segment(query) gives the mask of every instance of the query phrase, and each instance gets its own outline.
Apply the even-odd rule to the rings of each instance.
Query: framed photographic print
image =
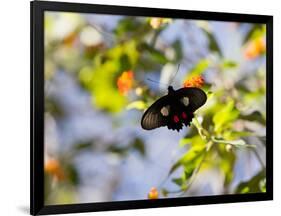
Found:
[[[162,9],[39,1],[33,1],[31,5],[31,199],[31,214],[48,214],[193,205],[268,200],[273,200],[273,20],[273,16]]]

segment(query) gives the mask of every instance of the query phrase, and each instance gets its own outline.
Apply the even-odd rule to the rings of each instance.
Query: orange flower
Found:
[[[185,80],[183,85],[187,88],[188,87],[194,87],[201,88],[204,84],[204,80],[202,76],[201,75],[197,75]]]
[[[245,48],[244,53],[245,58],[249,60],[254,59],[259,56],[263,53],[264,53],[266,49],[266,45],[265,40],[261,37],[257,38],[253,40],[249,41]]]
[[[148,198],[151,199],[157,199],[158,197],[158,193],[157,188],[153,187],[150,189],[149,195],[148,193]]]
[[[49,174],[56,178],[56,179],[60,181],[65,179],[64,171],[63,170],[58,160],[54,159],[49,159],[45,162],[44,167],[44,171]]]
[[[132,88],[134,79],[134,76],[132,71],[124,71],[119,77],[117,81],[117,86],[119,91],[122,95],[126,95],[131,88]]]
[[[77,36],[76,32],[73,32],[69,34],[63,39],[63,43],[67,46],[72,47],[74,42],[75,42],[75,41],[77,37]]]

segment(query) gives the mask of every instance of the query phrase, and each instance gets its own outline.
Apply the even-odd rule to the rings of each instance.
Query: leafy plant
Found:
[[[77,89],[86,95],[97,115],[110,119],[111,125],[113,131],[125,125],[132,129],[125,136],[127,140],[119,144],[116,138],[106,142],[99,137],[86,136],[81,140],[77,140],[70,149],[62,148],[53,152],[52,144],[53,138],[45,140],[51,140],[51,144],[46,144],[46,155],[53,160],[45,162],[45,192],[47,203],[68,203],[77,200],[76,190],[83,181],[82,176],[75,164],[77,158],[86,152],[104,154],[113,161],[125,159],[136,152],[144,160],[149,160],[149,149],[146,143],[148,134],[143,135],[143,131],[132,131],[139,127],[141,115],[151,104],[163,94],[158,88],[169,84],[168,80],[174,79],[174,85],[180,87],[193,85],[204,90],[208,96],[207,103],[195,113],[191,126],[178,135],[178,149],[182,154],[176,158],[169,169],[165,169],[165,178],[157,185],[151,185],[147,197],[154,200],[160,197],[179,196],[201,193],[194,183],[205,173],[215,171],[222,177],[221,193],[253,193],[266,191],[264,155],[261,149],[266,146],[265,129],[266,124],[265,101],[266,88],[265,75],[265,26],[257,24],[243,24],[235,23],[223,24],[239,35],[241,48],[239,55],[231,59],[222,42],[224,38],[218,34],[226,29],[216,29],[211,21],[178,21],[174,19],[155,17],[119,17],[110,25],[102,25],[86,16],[75,16],[68,14],[53,15],[48,13],[45,17],[46,38],[45,49],[45,79],[46,93],[45,101],[46,123],[59,133],[65,129],[66,122],[73,114],[82,110],[72,110],[68,103],[64,103],[54,93],[53,88],[61,90],[63,86],[56,86],[61,73],[68,73]],[[247,154],[260,164],[257,173],[243,181],[236,183],[237,167],[241,161],[241,154]],[[55,20],[72,24],[67,31],[60,31]],[[173,39],[164,34],[170,31],[174,33]],[[176,68],[180,65],[178,73],[166,68]],[[179,34],[173,31],[173,27],[182,29]],[[99,127],[94,121],[93,126]],[[117,189],[113,187],[112,194]],[[46,139],[50,136],[47,132]],[[148,81],[154,79],[154,83]],[[89,34],[89,38],[84,39]]]

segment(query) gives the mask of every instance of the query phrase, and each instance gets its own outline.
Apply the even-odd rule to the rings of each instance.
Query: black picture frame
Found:
[[[31,126],[30,135],[31,139],[30,144],[31,153],[30,164],[30,180],[30,214],[34,215],[41,214],[52,214],[82,212],[148,208],[208,204],[223,203],[273,200],[273,16],[210,12],[149,8],[86,4],[39,1],[33,1],[30,6],[31,36],[31,60],[30,64],[31,72],[31,89],[30,106]],[[44,156],[43,152],[44,148],[44,43],[44,11],[61,11],[85,13],[95,13],[123,15],[145,16],[196,19],[258,23],[266,24],[266,117],[267,121],[266,126],[267,143],[266,150],[266,193],[260,193],[238,194],[228,195],[222,195],[198,197],[170,198],[151,200],[122,201],[101,203],[86,203],[63,205],[44,205],[44,170],[43,166]]]

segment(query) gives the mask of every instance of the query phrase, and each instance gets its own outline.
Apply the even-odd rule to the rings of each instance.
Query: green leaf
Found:
[[[179,186],[183,186],[182,185],[184,182],[182,178],[173,178],[172,181],[173,182],[177,185]]]
[[[210,99],[214,96],[214,92],[210,91],[208,91],[207,94],[208,99]]]
[[[240,114],[240,119],[242,119],[250,121],[255,121],[260,123],[264,125],[266,124],[266,120],[263,116],[261,112],[257,111],[255,111],[251,113],[246,115],[244,114]]]
[[[167,189],[163,188],[162,188],[161,192],[164,197],[167,197],[169,193],[169,191]]]
[[[175,170],[176,170],[182,165],[180,160],[179,160],[174,164],[173,164],[169,171],[168,175],[172,174]]]
[[[180,61],[183,57],[182,45],[180,40],[176,40],[172,45],[175,51],[175,55],[176,53],[174,61],[176,62]]]
[[[193,139],[194,138],[182,138],[179,143],[179,146],[182,147],[186,145],[191,143]]]
[[[126,147],[120,146],[115,145],[117,144],[112,144],[107,150],[108,152],[112,152],[113,153],[124,157],[125,156],[128,154],[128,149],[129,151],[130,146],[124,146]]]
[[[223,129],[227,128],[228,124],[231,123],[237,119],[239,115],[239,111],[234,107],[234,101],[232,100],[231,99],[228,103],[219,110],[216,113],[213,117],[213,120],[215,127],[214,129],[216,133],[220,133]]]
[[[106,150],[108,151],[117,154],[121,156],[125,156],[127,155],[129,151],[135,150],[143,156],[145,156],[146,152],[144,143],[143,142],[140,138],[136,138],[129,143],[129,145],[125,146],[119,146],[115,144],[113,144]]]
[[[206,146],[205,146],[198,145],[194,146],[185,154],[183,156],[180,160],[182,164],[188,164],[192,162],[192,163],[197,161],[202,155],[205,151],[206,150]]]
[[[126,109],[129,110],[134,109],[141,110],[145,110],[147,108],[147,104],[143,101],[140,100],[132,102],[131,103],[127,105]]]
[[[189,166],[186,166],[184,167],[184,171],[181,177],[179,178],[173,178],[172,181],[173,182],[177,185],[181,187],[182,190],[186,190],[187,188],[188,181],[189,181],[193,174],[196,168],[197,164],[193,164]]]
[[[259,185],[260,191],[262,192],[266,192],[266,178],[263,178],[265,179],[260,180]]]
[[[78,151],[85,150],[87,150],[93,147],[92,143],[90,142],[82,142],[84,143],[79,143],[74,146],[74,149]]]
[[[132,17],[126,17],[122,19],[118,22],[118,24],[115,29],[114,32],[118,37],[123,37],[124,35],[128,35],[129,33],[133,33],[137,31],[140,25],[140,22],[136,21],[138,20]]]
[[[238,148],[243,147],[249,147],[254,148],[257,146],[253,145],[247,144],[246,143],[245,141],[241,139],[237,140],[219,140],[221,139],[212,138],[212,141],[217,143],[228,144],[229,144]]]
[[[68,174],[68,180],[74,185],[78,185],[80,181],[78,172],[77,171],[74,165],[70,164],[69,164],[66,169]]]
[[[238,139],[242,137],[246,137],[253,136],[253,133],[248,131],[236,131],[229,130],[225,131],[222,135],[222,137],[226,140],[234,140]]]
[[[236,62],[231,60],[225,60],[221,63],[223,64],[221,65],[223,69],[229,69],[236,68],[238,66]]]
[[[220,162],[219,167],[223,173],[225,177],[224,180],[224,185],[225,187],[229,185],[232,182],[234,175],[233,171],[234,169],[236,158],[235,154],[232,152],[225,152],[225,150],[223,147],[223,151],[222,153],[222,148],[220,154],[221,158]]]
[[[241,140],[236,140],[226,141],[227,143],[232,145],[239,146],[245,146],[246,144],[246,142],[244,140],[240,139]]]
[[[198,61],[196,65],[190,70],[185,78],[185,80],[193,76],[200,75],[209,67],[210,63],[211,62],[207,59],[203,59],[199,61]]]
[[[139,152],[142,156],[145,156],[146,152],[144,143],[143,142],[140,138],[136,138],[133,143],[132,145],[132,149],[133,148]]]
[[[235,190],[235,193],[253,193],[266,192],[266,186],[265,177],[266,179],[265,171],[263,170],[261,171],[250,179],[246,181],[240,183]]]
[[[259,37],[265,34],[266,32],[266,30],[265,25],[261,24],[257,24],[253,25],[253,26],[246,35],[244,39],[243,43],[245,43],[252,39],[256,39],[254,38]]]
[[[158,50],[151,46],[145,43],[144,43],[142,44],[140,50],[141,48],[142,52],[144,52],[149,55],[152,60],[160,64],[166,64],[169,60],[166,58],[165,54],[162,53],[162,51]]]
[[[64,115],[64,111],[61,106],[56,99],[49,97],[45,97],[45,110],[49,112],[55,117],[62,117]]]
[[[184,171],[184,177],[185,179],[189,179],[193,174],[196,167],[194,166],[185,166]]]
[[[201,160],[204,152],[206,152],[206,146],[204,145],[194,145],[172,166],[169,172],[169,175],[179,168],[181,166],[182,166],[186,169],[184,170],[189,170],[194,169]]]
[[[208,38],[209,42],[209,49],[212,51],[217,52],[221,57],[222,55],[222,53],[215,37],[212,33],[211,31],[207,30],[202,28],[203,32],[205,33]]]
[[[82,68],[79,74],[80,81],[85,88],[85,89],[89,91],[91,95],[92,103],[96,108],[112,113],[120,112],[126,106],[127,102],[127,98],[118,91],[117,84],[117,80],[121,73],[128,69],[135,66],[137,62],[139,57],[139,53],[136,47],[137,45],[134,40],[130,40],[119,44],[109,49],[105,53],[101,53],[94,58],[93,65]]]

